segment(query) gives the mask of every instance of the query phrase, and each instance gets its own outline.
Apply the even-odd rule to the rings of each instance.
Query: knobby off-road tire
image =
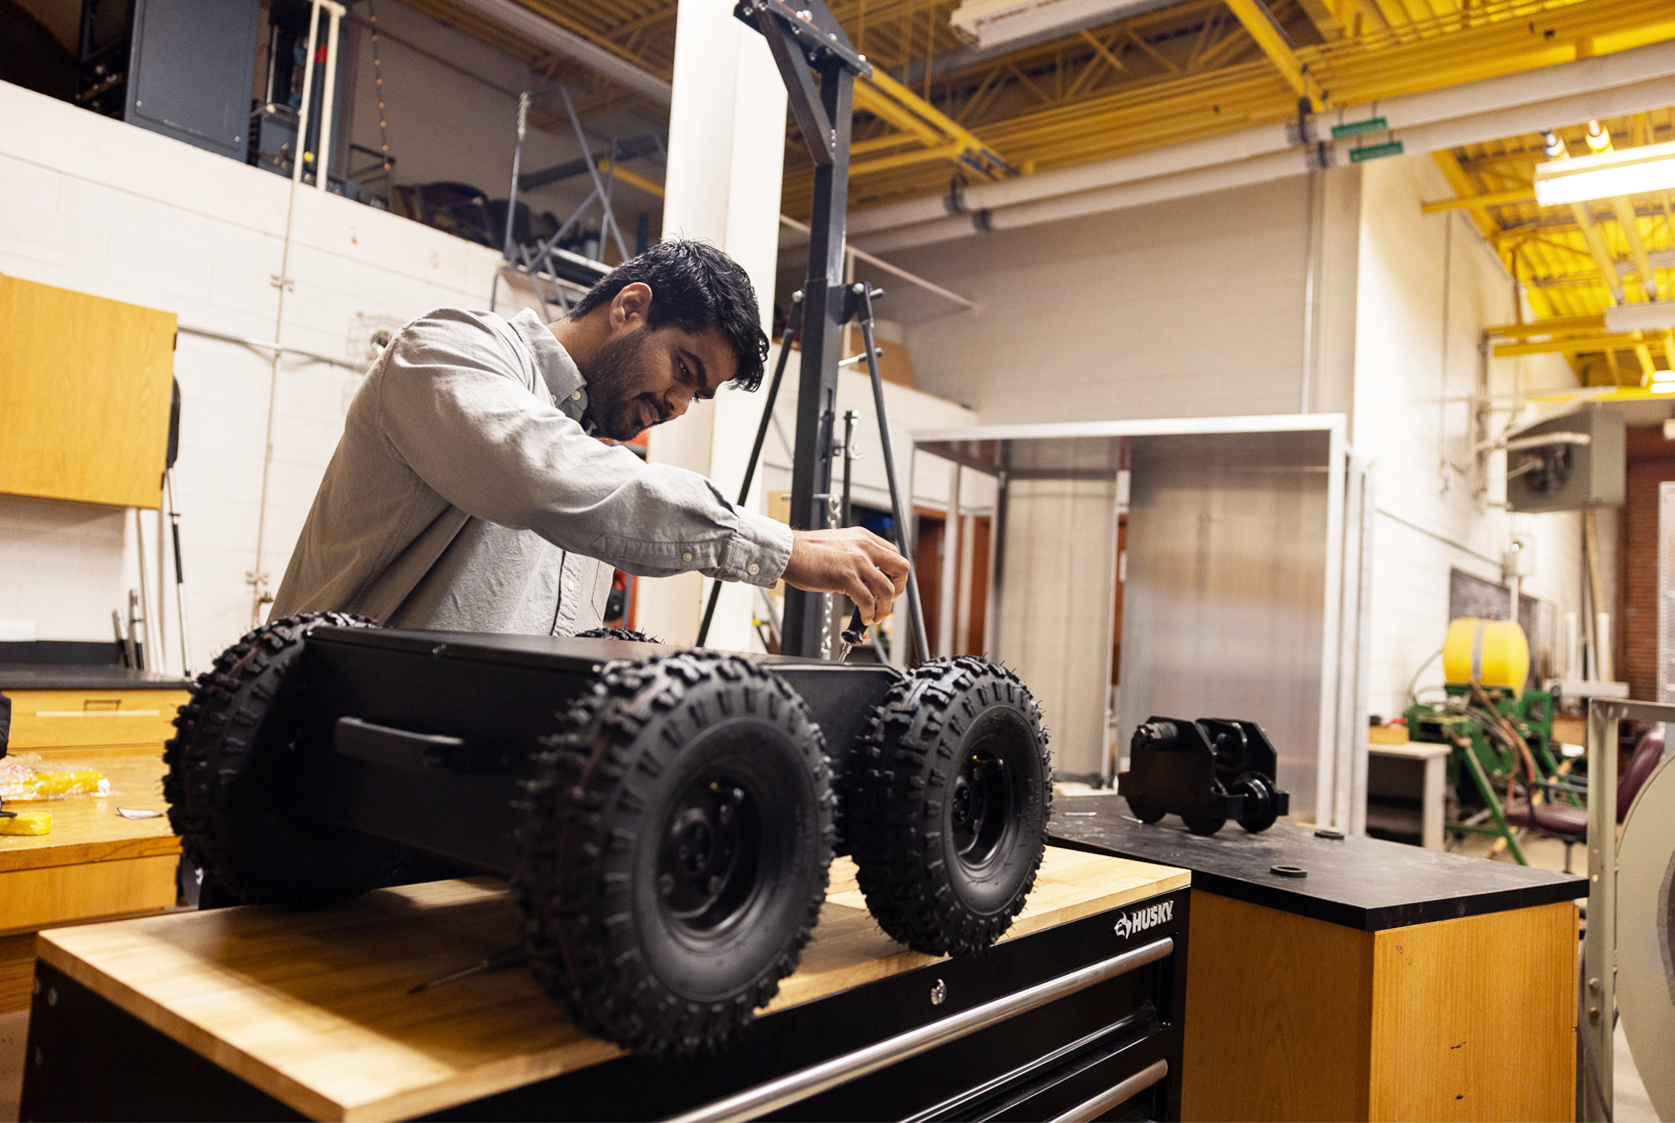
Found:
[[[824,901],[833,843],[833,798],[822,736],[799,697],[775,675],[736,657],[692,650],[636,663],[613,664],[570,710],[534,781],[514,885],[526,917],[526,939],[536,977],[581,1029],[639,1052],[657,1055],[689,1055],[719,1048],[778,992],[779,981],[795,969]]]
[[[192,696],[175,717],[176,735],[166,743],[164,786],[171,824],[188,858],[244,903],[313,908],[347,899],[382,884],[406,854],[402,848],[308,818],[305,808],[289,804],[286,772],[300,767],[295,742],[299,721],[299,684],[292,673],[308,633],[318,626],[375,626],[372,621],[345,613],[311,613],[284,618],[252,631],[227,650],[190,687]]]
[[[1052,793],[1047,741],[1037,706],[1025,685],[1011,671],[982,659],[968,656],[927,662],[893,687],[874,717],[863,754],[858,752],[842,793],[847,837],[854,839],[859,883],[874,917],[888,935],[926,954],[967,955],[988,948],[1005,932],[1025,904],[1044,853]]]

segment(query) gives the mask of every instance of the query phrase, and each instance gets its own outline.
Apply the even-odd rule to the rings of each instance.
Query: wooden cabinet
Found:
[[[1186,1120],[1567,1120],[1574,1110],[1578,919],[1575,901],[1587,895],[1586,879],[1383,841],[1314,830],[1285,818],[1258,835],[1229,826],[1210,838],[1190,834],[1173,816],[1151,826],[1137,822],[1118,796],[1058,800],[1052,834],[1059,843],[1192,869],[1182,1118]]]
[[[6,276],[0,276],[0,492],[132,507],[159,508],[169,425],[176,315]]]
[[[39,752],[52,759],[72,759],[88,755],[83,750],[105,751],[114,748],[138,748],[157,751],[173,733],[172,722],[178,708],[190,697],[185,690],[6,690],[13,703],[10,752]]]
[[[4,690],[14,707],[9,752],[38,752],[43,759],[101,770],[111,783],[108,797],[78,797],[36,805],[54,816],[50,835],[0,839],[0,1014],[28,1006],[36,931],[47,927],[115,917],[155,913],[175,904],[179,844],[165,816],[133,820],[118,815],[118,807],[167,812],[162,793],[162,750],[176,709],[190,696],[182,689],[97,690]]]

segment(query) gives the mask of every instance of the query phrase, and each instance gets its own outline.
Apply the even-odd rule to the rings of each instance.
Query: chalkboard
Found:
[[[1509,590],[1505,585],[1484,580],[1453,567],[1450,573],[1449,620],[1467,617],[1498,620],[1508,620]]]

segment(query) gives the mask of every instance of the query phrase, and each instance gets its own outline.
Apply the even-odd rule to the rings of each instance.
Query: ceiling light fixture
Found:
[[[1579,202],[1675,188],[1675,141],[1581,157],[1553,160],[1535,167],[1534,190],[1538,203],[1544,206]]]
[[[1675,299],[1652,302],[1617,305],[1606,309],[1604,316],[1604,325],[1608,332],[1658,331],[1675,328]]]
[[[1100,17],[1114,18],[1159,6],[1156,0],[964,0],[950,15],[950,25],[984,49],[1074,24]]]
[[[1654,370],[1651,374],[1651,381],[1654,383],[1664,383],[1675,382],[1675,370]]]

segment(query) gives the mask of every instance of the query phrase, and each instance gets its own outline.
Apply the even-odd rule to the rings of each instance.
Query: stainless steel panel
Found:
[[[1004,592],[991,616],[1000,626],[991,651],[1023,677],[1040,704],[1052,739],[1054,769],[1079,773],[1101,773],[1108,736],[1105,715],[1110,669],[1116,566],[1116,472],[1113,466],[1103,479],[1018,479],[1008,474],[1001,547],[1005,559]]]
[[[1210,716],[1256,720],[1267,730],[1279,753],[1279,784],[1291,792],[1291,806],[1301,815],[1314,813],[1322,729],[1329,529],[1329,480],[1330,434],[1314,431],[1133,437],[1123,632],[1123,709],[1118,733],[1124,748],[1137,724],[1153,714],[1190,718]],[[1325,696],[1335,708],[1336,681]]]

